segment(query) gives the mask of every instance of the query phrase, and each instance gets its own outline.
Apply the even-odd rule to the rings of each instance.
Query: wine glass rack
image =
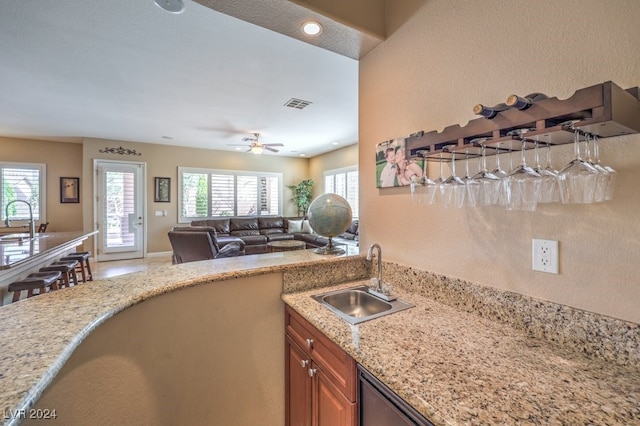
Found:
[[[573,143],[575,129],[603,138],[631,134],[640,132],[640,104],[638,87],[623,89],[610,81],[577,90],[569,99],[561,100],[555,97],[544,99],[534,103],[527,110],[510,109],[500,112],[492,119],[482,117],[469,121],[466,126],[454,125],[445,128],[442,132],[432,131],[426,133],[422,131],[412,134],[405,139],[407,157],[423,157],[430,161],[450,161],[454,152],[461,152],[471,157],[480,155],[480,148],[473,140],[479,138],[492,138],[485,143],[488,149],[498,149],[505,152],[522,149],[522,143],[525,149],[533,148],[535,143],[557,145]],[[511,131],[522,128],[534,129],[526,134],[526,138],[506,135]],[[571,126],[564,124],[569,121],[573,122]],[[463,158],[457,154],[456,159]]]

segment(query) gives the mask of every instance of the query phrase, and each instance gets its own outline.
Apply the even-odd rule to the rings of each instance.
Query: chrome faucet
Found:
[[[382,250],[379,244],[375,243],[369,247],[366,258],[367,261],[371,261],[373,256],[373,250],[377,248],[377,259],[378,265],[377,282],[377,286],[375,290],[370,288],[368,292],[382,299],[388,301],[392,301],[397,299],[391,295],[391,286],[388,282],[387,285],[383,285],[382,274]]]
[[[374,243],[369,247],[366,258],[367,261],[372,261],[373,251],[375,249],[377,249],[377,259],[378,265],[377,282],[377,286],[376,291],[382,294],[382,250],[380,244]]]
[[[29,209],[30,220],[29,218],[29,234],[31,239],[33,239],[35,235],[35,223],[33,217],[33,212],[31,204],[26,201],[22,200],[14,200],[7,203],[5,210],[5,224],[8,228],[10,226],[9,211],[9,206],[14,203],[19,202],[25,203]]]

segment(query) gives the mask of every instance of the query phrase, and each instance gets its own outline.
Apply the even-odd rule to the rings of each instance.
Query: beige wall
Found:
[[[330,170],[338,169],[358,165],[358,145],[354,144],[325,154],[314,157],[309,160],[309,177],[314,180],[314,187],[313,191],[315,197],[324,192],[324,172]]]
[[[36,404],[35,408],[56,409],[58,425],[284,425],[284,305],[280,298],[282,287],[282,274],[269,274],[256,277],[204,284],[155,297],[125,310],[100,325],[75,351]]]
[[[147,249],[149,253],[170,251],[171,247],[166,233],[177,224],[177,179],[178,167],[193,167],[234,170],[261,171],[279,173],[283,173],[283,182],[285,186],[283,193],[284,205],[284,216],[294,216],[298,213],[289,200],[292,195],[285,185],[294,184],[309,177],[308,159],[273,156],[257,156],[252,154],[179,147],[166,145],[127,142],[96,139],[85,139],[83,157],[85,179],[88,183],[84,188],[84,198],[90,197],[93,187],[93,175],[92,171],[94,159],[142,162],[146,163],[147,207]],[[171,177],[171,203],[157,203],[153,201],[154,177]],[[100,148],[120,146],[136,150],[142,156],[133,156],[99,153]],[[84,212],[85,229],[91,229],[93,220],[92,206],[87,206]],[[154,210],[167,210],[168,215],[158,217],[154,215]]]
[[[47,231],[63,231],[82,230],[82,209],[86,199],[81,196],[80,203],[60,203],[60,177],[82,177],[82,145],[78,143],[65,143],[0,137],[0,161],[7,162],[37,163],[46,164],[46,179],[47,183],[46,194],[47,198],[46,205],[46,219],[50,224]],[[82,178],[80,184],[81,191],[86,183]]]
[[[510,93],[542,92],[565,99],[578,89],[610,80],[625,88],[640,85],[640,60],[636,50],[640,34],[640,2],[633,0],[568,0],[562,1],[496,0],[490,1],[430,0],[387,40],[361,60],[359,98],[361,239],[363,248],[374,242],[381,243],[386,258],[403,264],[640,323],[639,249],[640,233],[640,194],[636,188],[640,178],[640,135],[604,139],[601,144],[603,160],[619,171],[615,201],[596,205],[571,206],[555,205],[541,206],[536,213],[508,212],[496,207],[458,210],[412,205],[407,189],[375,189],[375,144],[420,130],[437,130],[475,118],[470,111],[475,103],[493,104],[504,101]],[[531,271],[531,238],[560,240],[560,276]],[[559,168],[569,160],[570,147],[554,147],[554,165]]]

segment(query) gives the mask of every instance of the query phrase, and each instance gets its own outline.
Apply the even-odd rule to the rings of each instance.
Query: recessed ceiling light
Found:
[[[303,153],[302,153],[298,155],[301,157],[305,157],[307,155]]]
[[[314,21],[306,21],[302,26],[302,31],[307,35],[311,36],[315,36],[319,35],[322,31],[322,27],[318,22]]]
[[[154,0],[155,4],[166,11],[175,14],[179,14],[184,11],[184,7],[183,0]]]
[[[339,142],[332,142],[331,145],[337,146],[338,144],[339,146]]]

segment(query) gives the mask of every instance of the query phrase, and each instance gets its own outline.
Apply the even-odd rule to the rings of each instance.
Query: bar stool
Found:
[[[17,302],[20,298],[22,290],[27,290],[27,298],[28,298],[45,293],[48,289],[55,290],[57,289],[57,282],[61,276],[61,272],[55,270],[54,273],[49,272],[49,273],[38,276],[28,277],[22,280],[11,283],[8,288],[8,292],[14,292],[12,300],[12,303]],[[38,290],[38,293],[34,293],[34,290]]]
[[[88,281],[93,281],[92,273],[89,260],[91,254],[90,250],[85,252],[81,252],[71,253],[59,259],[61,261],[75,260],[79,262],[77,269],[77,272],[80,272],[82,277],[82,282],[85,283]]]
[[[79,262],[75,260],[68,261],[57,261],[48,266],[42,268],[38,271],[43,272],[58,271],[62,273],[60,280],[60,288],[65,286],[70,287],[71,283],[70,282],[72,279],[74,285],[79,285],[78,280],[76,272],[76,268]]]

